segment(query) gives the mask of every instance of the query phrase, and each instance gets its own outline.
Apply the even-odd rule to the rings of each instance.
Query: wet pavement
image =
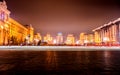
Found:
[[[11,51],[7,50],[9,51],[0,51],[0,75],[22,75],[24,74],[29,75],[61,75],[114,75],[119,74],[120,70],[120,51]]]

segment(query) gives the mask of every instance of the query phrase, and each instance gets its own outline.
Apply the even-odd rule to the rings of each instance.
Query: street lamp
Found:
[[[78,41],[77,39],[76,44],[79,45],[80,43],[79,39]]]
[[[103,42],[105,43],[109,42],[109,38],[107,37],[103,37]]]
[[[53,41],[53,44],[57,44],[57,42],[55,38]]]

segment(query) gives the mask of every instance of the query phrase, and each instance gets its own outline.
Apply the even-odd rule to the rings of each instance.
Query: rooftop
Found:
[[[113,21],[111,21],[107,24],[105,24],[93,30],[94,31],[98,30],[104,27],[108,26],[112,24],[114,24],[120,21],[120,18],[117,19]]]

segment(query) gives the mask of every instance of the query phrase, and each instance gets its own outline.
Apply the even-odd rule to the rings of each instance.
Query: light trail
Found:
[[[92,51],[103,50],[101,51],[108,50],[112,51],[119,50],[120,50],[120,47],[118,46],[107,47],[103,46],[96,46],[98,47],[94,46],[0,46],[0,51],[3,51],[1,50],[6,51],[4,50],[9,51],[7,50],[13,51],[11,50],[20,51],[27,51],[25,50],[30,51]]]

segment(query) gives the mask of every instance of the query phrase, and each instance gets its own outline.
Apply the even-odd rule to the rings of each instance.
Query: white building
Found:
[[[63,37],[62,33],[58,33],[56,39],[56,44],[63,44]]]

